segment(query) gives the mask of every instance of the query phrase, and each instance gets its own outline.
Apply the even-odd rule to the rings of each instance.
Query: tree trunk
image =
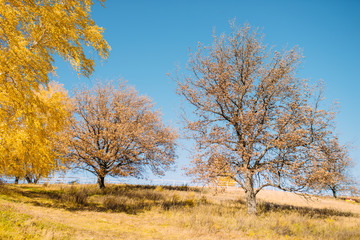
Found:
[[[41,175],[34,175],[33,183],[36,184],[37,184],[41,177],[39,176]]]
[[[19,177],[15,176],[15,182],[13,183],[18,184],[19,181]]]
[[[102,176],[98,176],[97,182],[100,189],[104,189],[105,188],[104,179],[106,177]]]
[[[253,179],[253,175],[250,173],[246,173],[245,176],[245,191],[246,197],[247,213],[253,215],[257,213],[256,199],[256,195],[254,190]]]
[[[331,187],[331,191],[332,191],[334,199],[335,198],[337,198],[337,193],[336,188]]]
[[[27,176],[25,178],[29,185],[30,183],[31,185],[32,181],[31,177]]]

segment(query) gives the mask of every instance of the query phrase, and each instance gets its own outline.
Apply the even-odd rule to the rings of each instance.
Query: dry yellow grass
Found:
[[[304,207],[324,209],[332,209],[341,211],[346,212],[351,212],[355,214],[360,214],[360,204],[356,204],[339,199],[336,199],[332,197],[307,195],[309,196],[305,197],[295,193],[272,190],[266,190],[266,189],[259,192],[257,196],[257,200],[261,202],[262,201],[274,203],[282,205],[287,204],[300,207]],[[245,198],[245,194],[243,190],[238,188],[228,188],[225,192],[219,195],[220,198],[227,199],[232,199]]]
[[[231,189],[216,192],[212,189],[197,189],[136,186],[111,186],[104,192],[97,190],[95,186],[79,186],[75,187],[52,185],[47,187],[31,185],[2,185],[0,189],[0,239],[183,239],[336,239],[360,239],[360,204],[352,203],[324,197],[317,197],[310,200],[306,200],[295,194],[266,190],[259,194],[259,208],[260,212],[258,216],[247,216],[243,202],[243,192],[237,189]],[[84,200],[72,196],[81,196],[85,194]]]

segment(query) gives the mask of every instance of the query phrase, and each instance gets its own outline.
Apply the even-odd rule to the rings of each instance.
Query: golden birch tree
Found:
[[[61,156],[57,146],[62,133],[69,122],[71,114],[71,108],[70,100],[67,96],[67,92],[58,83],[52,82],[46,87],[41,87],[35,93],[36,99],[42,104],[34,103],[29,109],[34,110],[25,116],[17,111],[14,111],[13,121],[9,122],[2,122],[8,126],[1,126],[2,131],[0,135],[0,171],[6,176],[25,179],[29,182],[36,181],[41,177],[46,177],[50,174],[59,169],[64,160]],[[10,105],[6,105],[10,109]]]
[[[83,89],[76,91],[74,102],[75,111],[75,116],[72,120],[65,143],[67,150],[67,155],[73,164],[79,168],[90,172],[97,176],[99,188],[104,188],[105,184],[104,180],[107,175],[114,176],[128,176],[141,177],[145,170],[149,169],[156,174],[162,175],[164,170],[168,169],[174,161],[175,155],[175,142],[177,135],[173,129],[164,125],[159,117],[160,113],[154,110],[151,100],[147,97],[138,95],[134,88],[125,86],[125,83],[120,83],[117,90],[110,83],[104,84],[98,83],[91,89]]]
[[[90,57],[96,52],[103,58],[108,57],[109,46],[103,38],[103,29],[97,26],[90,16],[93,0],[0,0],[0,117],[1,125],[0,134],[7,134],[13,136],[14,141],[23,130],[22,128],[18,129],[14,126],[20,126],[17,121],[21,120],[23,125],[30,127],[38,121],[36,111],[45,108],[37,95],[40,86],[46,86],[49,81],[49,75],[55,71],[54,62],[54,56],[59,55],[65,60],[70,62],[74,69],[80,74],[87,77],[94,71],[94,61]],[[0,169],[4,170],[8,166],[2,165]]]
[[[220,176],[233,178],[245,191],[248,214],[256,214],[256,195],[265,187],[274,187],[288,191],[303,191],[312,188],[310,179],[315,173],[324,174],[320,169],[326,159],[315,157],[323,143],[331,139],[333,128],[333,113],[320,108],[321,96],[307,82],[296,77],[296,70],[301,61],[302,55],[296,48],[290,50],[276,51],[269,50],[262,42],[263,37],[247,25],[241,28],[232,25],[232,34],[215,37],[213,44],[209,46],[199,45],[198,50],[192,54],[188,65],[189,73],[178,78],[178,92],[192,105],[194,117],[186,118],[186,129],[196,143],[196,153],[188,174],[194,175],[200,180],[212,181]]]

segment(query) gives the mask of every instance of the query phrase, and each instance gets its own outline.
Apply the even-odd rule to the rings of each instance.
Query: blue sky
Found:
[[[235,18],[238,25],[243,25],[246,21],[253,27],[259,27],[265,35],[264,42],[275,49],[290,48],[296,45],[302,49],[305,58],[299,72],[299,77],[309,79],[312,83],[321,79],[326,83],[325,95],[327,104],[337,100],[340,105],[340,112],[336,119],[338,133],[343,143],[352,143],[354,147],[351,151],[351,156],[357,164],[352,173],[360,179],[360,92],[360,1],[353,0],[333,1],[329,0],[319,1],[301,0],[285,1],[205,0],[191,1],[187,0],[179,1],[160,0],[156,1],[142,0],[126,1],[108,0],[103,8],[99,3],[95,3],[92,12],[93,18],[98,25],[105,28],[104,36],[112,48],[109,59],[101,61],[95,56],[97,66],[91,79],[79,78],[69,65],[61,61],[57,61],[57,81],[61,82],[69,91],[83,83],[91,84],[95,80],[116,80],[120,78],[135,86],[138,91],[151,97],[163,114],[164,122],[180,127],[179,119],[181,100],[175,93],[176,85],[166,74],[174,72],[178,65],[184,70],[189,56],[189,48],[194,49],[199,42],[209,45],[212,41],[212,35],[214,28],[216,33],[229,32],[229,21]],[[164,178],[171,179],[188,180],[183,174],[182,166],[190,162],[185,150],[180,148],[178,152],[177,168],[176,172],[169,172]]]

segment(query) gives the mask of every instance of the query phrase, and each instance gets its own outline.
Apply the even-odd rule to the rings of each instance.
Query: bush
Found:
[[[122,199],[117,198],[113,196],[108,196],[104,198],[103,204],[106,209],[114,211],[125,211],[126,209],[126,205],[124,200]]]
[[[165,210],[170,210],[171,208],[178,207],[194,207],[196,204],[196,200],[193,198],[188,199],[184,200],[181,200],[179,195],[176,192],[171,198],[170,200],[164,201],[161,203],[161,207]]]
[[[79,205],[85,205],[87,204],[87,200],[89,196],[89,192],[87,188],[83,187],[79,188],[73,186],[71,187],[70,187],[68,191],[64,190],[66,191],[64,195],[63,196],[63,200]]]
[[[207,198],[205,197],[207,196],[201,196],[201,197],[198,201],[199,204],[207,204],[208,202]]]
[[[117,212],[124,212],[130,214],[137,214],[138,212],[142,212],[145,210],[150,210],[151,208],[151,204],[147,203],[142,199],[138,200],[125,197],[117,196],[106,196],[103,201],[103,205],[105,209]]]

